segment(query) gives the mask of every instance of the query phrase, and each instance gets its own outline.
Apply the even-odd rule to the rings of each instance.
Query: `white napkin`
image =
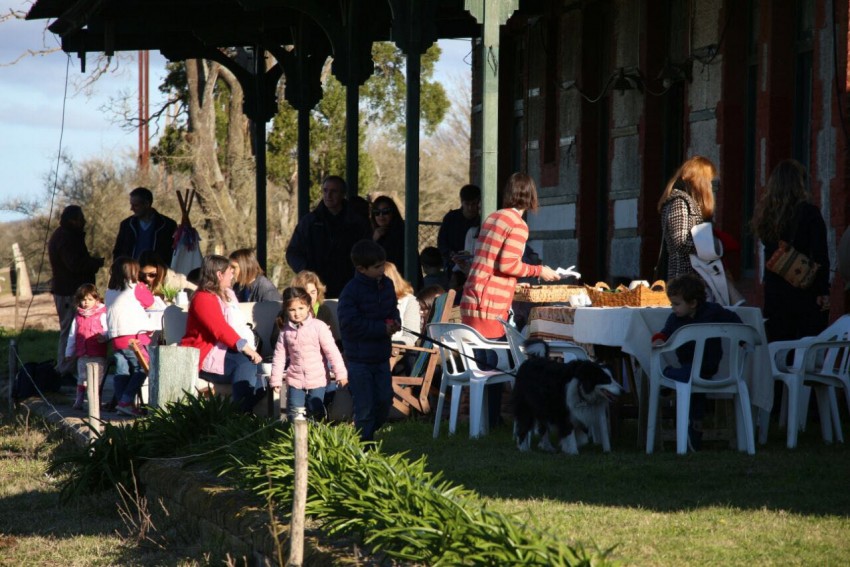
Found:
[[[572,276],[576,277],[577,279],[581,279],[581,274],[574,270],[575,265],[566,268],[558,267],[555,271],[562,279],[567,277]]]

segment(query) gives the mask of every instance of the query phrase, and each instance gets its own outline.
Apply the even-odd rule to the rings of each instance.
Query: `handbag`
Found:
[[[662,240],[656,264],[653,270],[653,281],[662,280],[666,282],[668,273],[668,253],[665,236],[666,234],[666,230],[662,230]]]
[[[708,293],[708,300],[727,306],[731,304],[725,268],[722,262],[722,258],[724,251],[722,242],[714,236],[713,224],[709,222],[704,222],[692,227],[690,232],[695,246],[696,254],[690,254],[690,263],[697,274],[702,278],[706,285]]]
[[[767,261],[765,265],[766,269],[780,276],[791,285],[796,288],[805,289],[809,288],[813,283],[820,265],[812,260],[807,256],[797,250],[788,242],[780,240],[777,249]]]

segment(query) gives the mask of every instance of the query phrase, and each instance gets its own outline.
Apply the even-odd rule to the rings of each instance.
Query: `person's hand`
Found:
[[[373,240],[377,241],[385,235],[387,231],[387,227],[376,227],[373,233]]]
[[[816,300],[817,304],[819,305],[822,311],[830,311],[830,299],[829,295],[824,295],[822,296],[818,296]]]
[[[246,355],[254,364],[259,364],[262,362],[262,358],[260,354],[253,348],[247,345],[243,348],[242,353]]]
[[[338,386],[340,387],[344,387],[348,385],[348,379],[346,378],[337,378],[336,381]]]
[[[279,393],[282,387],[278,386],[271,387],[275,393]]]
[[[553,269],[549,267],[544,265],[542,268],[541,273],[539,277],[545,281],[556,281],[561,279],[559,275]]]
[[[387,319],[385,322],[387,331],[387,335],[390,336],[397,332],[401,330],[401,326],[398,320]]]

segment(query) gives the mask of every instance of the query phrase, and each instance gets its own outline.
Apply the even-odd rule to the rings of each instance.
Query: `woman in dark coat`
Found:
[[[384,249],[386,254],[386,260],[393,263],[403,270],[405,253],[404,242],[404,221],[394,200],[388,196],[383,195],[376,198],[371,205],[371,221],[373,232],[372,239]]]
[[[235,271],[233,290],[239,302],[281,301],[281,295],[275,285],[265,275],[257,260],[254,250],[250,248],[236,250],[229,255],[230,262]]]
[[[789,340],[816,335],[826,328],[830,306],[829,289],[830,262],[828,253],[826,225],[819,209],[810,202],[806,187],[805,168],[796,160],[785,160],[777,165],[768,181],[765,193],[758,205],[752,223],[754,232],[764,245],[764,256],[765,262],[775,253],[781,240],[790,244],[798,251],[820,265],[812,284],[804,289],[792,286],[782,276],[764,269],[764,305],[765,327],[768,341]]]

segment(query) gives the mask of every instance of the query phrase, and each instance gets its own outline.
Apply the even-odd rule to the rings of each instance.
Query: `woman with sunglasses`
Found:
[[[178,290],[194,291],[197,286],[188,281],[184,275],[170,269],[167,264],[163,261],[155,251],[145,251],[140,255],[139,260],[140,267],[139,276],[139,281],[145,284],[155,297],[165,298],[164,288],[166,287]]]
[[[386,256],[386,261],[391,262],[402,268],[404,264],[405,251],[404,246],[404,221],[394,200],[388,196],[383,195],[374,199],[371,204],[371,222],[373,230],[373,240],[385,250]]]

